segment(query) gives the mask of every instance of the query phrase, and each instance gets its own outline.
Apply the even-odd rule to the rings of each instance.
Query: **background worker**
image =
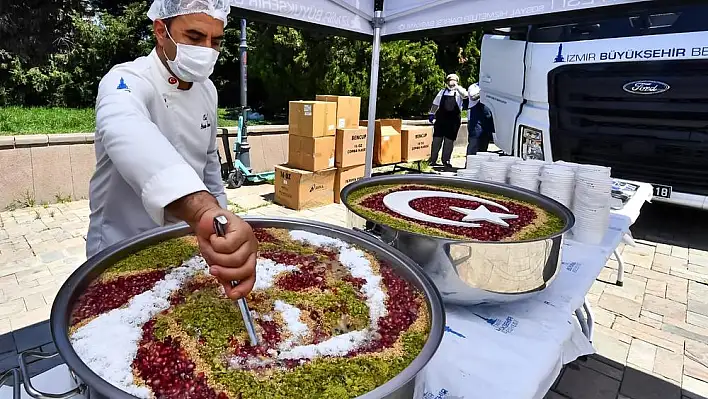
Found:
[[[429,162],[430,166],[436,166],[439,152],[442,146],[442,164],[447,168],[452,168],[450,161],[455,142],[461,123],[461,111],[463,108],[463,103],[468,95],[466,90],[462,87],[458,85],[459,77],[455,74],[449,74],[446,78],[446,87],[439,92],[434,99],[430,110],[429,121],[434,124],[434,129],[433,140]]]
[[[467,155],[473,155],[479,152],[486,152],[495,131],[493,117],[491,111],[487,106],[480,102],[480,97],[481,91],[479,85],[476,83],[469,87],[468,93],[469,97],[468,120],[468,140]]]

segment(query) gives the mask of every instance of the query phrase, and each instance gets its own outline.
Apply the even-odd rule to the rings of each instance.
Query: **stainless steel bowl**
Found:
[[[507,185],[442,176],[409,174],[377,177],[360,180],[345,187],[341,193],[341,199],[349,210],[350,227],[361,228],[409,256],[422,267],[426,274],[432,278],[446,303],[467,305],[509,302],[526,298],[546,288],[553,280],[560,266],[563,236],[574,224],[575,220],[571,211],[561,204],[549,198],[527,190]],[[506,242],[486,242],[470,240],[458,240],[427,236],[390,227],[377,220],[368,220],[352,208],[349,198],[352,193],[362,188],[386,185],[402,185],[442,185],[478,190],[532,203],[562,218],[565,223],[562,230],[548,237],[526,241]]]
[[[73,392],[62,394],[44,394],[32,389],[38,397],[59,398],[78,396],[97,398],[126,399],[134,397],[115,387],[100,377],[81,361],[71,345],[69,338],[69,329],[70,317],[73,305],[93,280],[118,261],[139,250],[168,239],[187,235],[192,232],[186,223],[147,232],[137,237],[117,244],[106,249],[82,265],[71,275],[58,292],[52,308],[50,321],[52,334],[58,352],[72,372],[78,386]],[[412,397],[415,377],[430,360],[439,346],[444,332],[445,319],[441,296],[430,280],[409,258],[397,251],[362,233],[322,223],[294,219],[246,218],[245,219],[253,228],[279,228],[293,230],[297,229],[340,239],[345,242],[353,244],[376,255],[378,259],[387,262],[400,276],[408,281],[425,296],[430,320],[430,331],[428,339],[421,352],[407,368],[394,378],[358,399],[400,399]],[[26,356],[39,356],[35,352]],[[26,366],[22,372],[26,375]]]

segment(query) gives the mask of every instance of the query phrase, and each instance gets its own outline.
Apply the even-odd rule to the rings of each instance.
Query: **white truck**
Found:
[[[495,123],[494,143],[507,153],[525,158],[597,164],[611,167],[614,177],[654,184],[655,199],[691,207],[708,209],[708,33],[708,4],[648,8],[640,12],[617,11],[596,19],[575,19],[570,23],[554,23],[497,29],[484,36],[481,50],[480,83],[483,103],[491,109]]]

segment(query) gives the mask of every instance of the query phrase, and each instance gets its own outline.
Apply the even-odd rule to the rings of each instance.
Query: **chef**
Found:
[[[468,130],[468,140],[467,155],[473,155],[479,152],[486,152],[495,130],[494,123],[491,111],[487,106],[480,102],[480,97],[481,91],[479,85],[475,83],[469,87],[468,91],[469,99],[468,122],[467,126]]]
[[[90,222],[87,238],[87,256],[91,257],[111,245],[156,227],[181,221],[188,223],[196,234],[201,252],[210,267],[210,273],[219,279],[230,298],[237,299],[251,291],[255,281],[256,254],[258,243],[250,226],[228,210],[217,154],[217,93],[214,85],[209,79],[217,59],[230,6],[227,0],[155,0],[148,12],[156,37],[156,46],[149,55],[113,67],[100,81],[96,103],[96,170],[90,182]],[[214,219],[218,216],[225,216],[228,222],[225,237],[217,237],[214,231]],[[233,289],[230,281],[240,281]]]
[[[461,123],[461,111],[463,108],[463,102],[468,96],[467,91],[462,87],[458,85],[459,77],[455,74],[449,74],[446,78],[446,87],[440,91],[434,99],[429,114],[429,121],[434,124],[433,140],[429,162],[430,166],[436,166],[439,152],[442,146],[442,163],[447,168],[452,168],[450,161],[454,146]]]

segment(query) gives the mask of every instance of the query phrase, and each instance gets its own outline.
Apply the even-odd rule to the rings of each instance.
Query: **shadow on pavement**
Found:
[[[634,238],[665,244],[704,250],[708,250],[708,210],[703,210],[678,206],[656,202],[646,204],[642,209],[641,215],[635,224],[631,228]]]
[[[677,384],[654,376],[630,366],[623,365],[599,355],[591,355],[583,360],[579,359],[567,365],[564,369],[551,390],[544,399],[706,399],[705,397],[683,390]]]

